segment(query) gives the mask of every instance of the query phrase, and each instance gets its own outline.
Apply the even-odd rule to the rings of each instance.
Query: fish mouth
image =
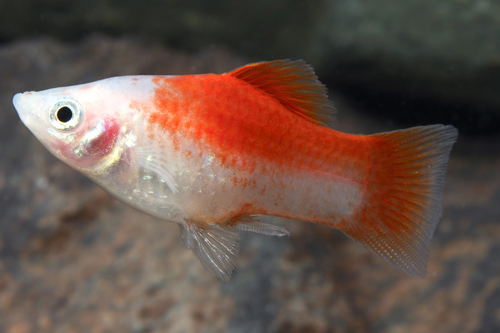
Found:
[[[37,113],[37,105],[39,105],[37,98],[37,94],[34,92],[24,92],[15,94],[12,101],[20,119],[25,126],[40,140],[43,134],[44,130],[44,122]]]
[[[12,101],[15,108],[22,122],[26,125],[27,125],[27,120],[28,122],[30,117],[31,119],[33,116],[32,112],[30,112],[30,107],[26,104],[28,104],[29,95],[33,94],[30,92],[26,92],[22,93],[19,93],[15,94]]]
[[[15,108],[18,113],[19,116],[21,116],[19,111],[24,100],[23,95],[23,93],[18,93],[16,94],[15,94],[12,101]]]

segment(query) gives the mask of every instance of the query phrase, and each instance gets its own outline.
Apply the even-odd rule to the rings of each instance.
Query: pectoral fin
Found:
[[[147,146],[137,147],[136,151],[139,164],[142,168],[152,171],[161,177],[165,182],[168,187],[174,194],[179,192],[174,181],[174,176],[177,169],[177,165],[171,148],[159,145],[160,146]]]
[[[231,222],[226,225],[209,225],[202,223],[189,221],[180,225],[182,239],[185,244],[193,251],[196,256],[210,272],[224,281],[229,281],[235,266],[234,262],[237,257],[239,250],[239,231],[246,231],[258,233],[266,235],[277,236],[289,235],[288,231],[282,227],[260,222],[260,215],[247,215],[235,218],[235,222]]]

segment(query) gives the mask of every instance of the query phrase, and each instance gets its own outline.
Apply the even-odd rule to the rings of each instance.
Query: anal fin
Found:
[[[257,214],[249,214],[240,216],[236,219],[237,221],[234,227],[238,230],[243,231],[252,232],[269,236],[288,236],[290,233],[283,227],[265,223],[261,222],[261,215]]]

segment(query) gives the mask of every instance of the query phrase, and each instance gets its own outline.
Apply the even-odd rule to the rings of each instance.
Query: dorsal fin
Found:
[[[276,61],[254,63],[238,68],[228,74],[242,80],[263,91],[275,98],[290,111],[315,123],[326,124],[332,124],[333,116],[335,110],[333,104],[327,97],[327,90],[323,84],[319,81],[311,66],[307,64],[302,60],[293,61],[289,60],[274,60]]]

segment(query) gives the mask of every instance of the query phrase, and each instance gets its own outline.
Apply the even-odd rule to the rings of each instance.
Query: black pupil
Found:
[[[57,117],[59,121],[65,123],[71,120],[73,114],[70,108],[66,107],[61,107],[57,112]]]

